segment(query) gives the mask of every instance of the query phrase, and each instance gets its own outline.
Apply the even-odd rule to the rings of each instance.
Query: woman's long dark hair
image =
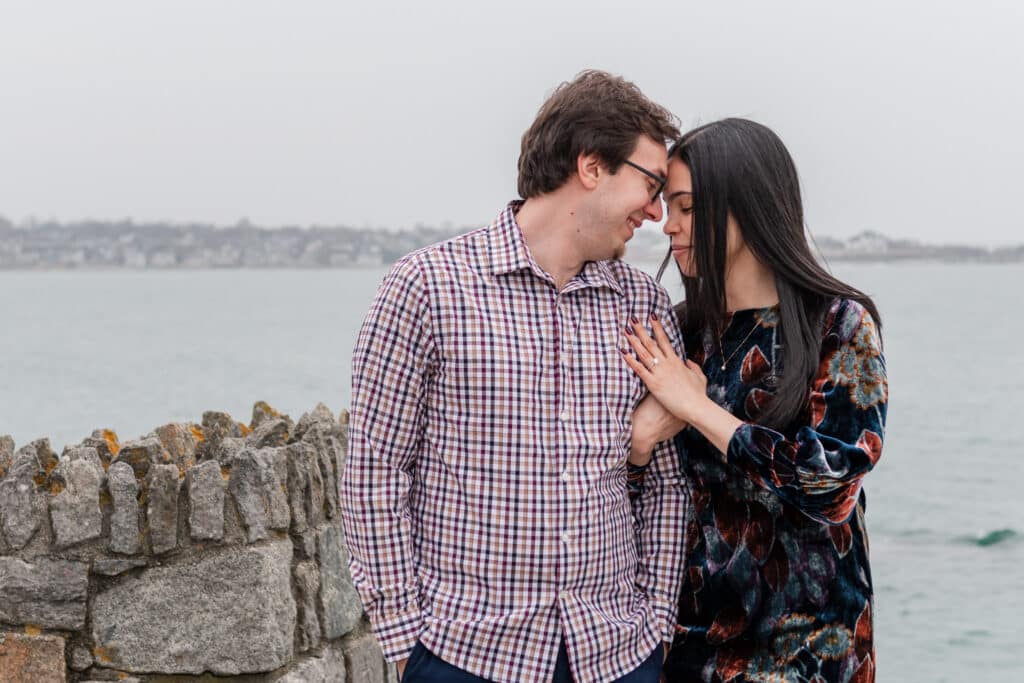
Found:
[[[669,159],[677,157],[688,166],[692,177],[693,207],[692,255],[696,266],[696,277],[682,276],[686,299],[683,332],[686,339],[701,339],[705,330],[720,331],[727,311],[725,281],[727,218],[733,215],[744,241],[758,260],[773,272],[779,300],[782,378],[771,406],[756,421],[782,431],[804,413],[809,387],[818,368],[824,319],[831,304],[838,296],[857,301],[870,312],[880,332],[881,322],[876,306],[867,295],[835,278],[816,260],[807,241],[799,183],[795,165],[779,137],[767,127],[746,119],[730,118],[703,125],[683,135],[669,150]]]

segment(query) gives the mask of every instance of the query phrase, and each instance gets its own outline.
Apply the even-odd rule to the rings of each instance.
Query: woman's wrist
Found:
[[[692,408],[689,413],[687,422],[695,427],[700,431],[704,431],[709,422],[713,420],[716,414],[723,409],[711,399],[705,396],[700,399]]]
[[[694,410],[691,425],[699,431],[719,450],[724,454],[727,450],[729,442],[735,430],[744,423],[709,398],[701,402]]]

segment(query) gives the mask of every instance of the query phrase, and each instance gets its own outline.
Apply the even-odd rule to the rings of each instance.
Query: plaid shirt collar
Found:
[[[488,241],[488,252],[491,274],[497,276],[528,269],[542,279],[550,281],[550,277],[532,257],[521,229],[516,220],[515,214],[525,201],[515,200],[507,205],[487,229]],[[566,285],[566,291],[588,287],[607,287],[622,296],[624,291],[621,285],[613,275],[607,261],[587,261],[582,270]]]

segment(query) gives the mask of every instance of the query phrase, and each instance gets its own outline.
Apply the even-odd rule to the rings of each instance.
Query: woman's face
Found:
[[[668,180],[663,192],[666,208],[666,220],[662,231],[670,238],[672,254],[684,275],[688,277],[696,277],[696,264],[693,255],[692,241],[693,227],[693,207],[692,178],[689,168],[675,155],[668,163]]]
[[[697,277],[696,260],[694,256],[694,241],[693,218],[693,200],[692,177],[689,167],[676,156],[668,164],[668,181],[663,192],[666,206],[666,220],[662,230],[670,238],[673,257],[686,277]],[[726,253],[726,275],[745,246],[738,225],[730,212],[727,218]]]

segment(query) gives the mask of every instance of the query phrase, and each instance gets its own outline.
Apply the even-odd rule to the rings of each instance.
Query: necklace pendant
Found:
[[[720,367],[721,371],[725,371],[726,369],[726,363],[723,363]]]
[[[777,375],[773,373],[765,377],[764,384],[769,388],[776,388],[779,382]]]

